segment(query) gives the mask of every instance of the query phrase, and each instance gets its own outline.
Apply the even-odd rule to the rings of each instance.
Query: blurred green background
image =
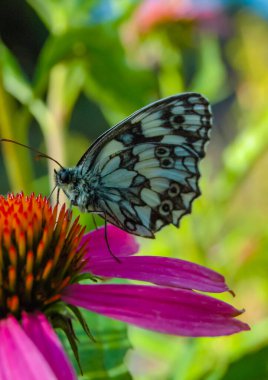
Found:
[[[263,380],[268,379],[268,182],[267,177],[268,147],[268,2],[264,0],[166,0],[120,0],[27,0],[2,0],[0,6],[0,135],[32,146],[47,153],[67,166],[75,165],[88,146],[99,134],[137,109],[159,98],[185,91],[200,91],[211,101],[214,114],[214,127],[207,155],[201,166],[202,176],[201,184],[202,196],[195,201],[192,214],[183,219],[180,229],[168,228],[158,234],[155,241],[141,240],[142,253],[177,257],[203,264],[224,274],[230,287],[237,294],[234,300],[230,294],[219,297],[247,311],[241,317],[253,327],[251,331],[230,337],[189,339],[162,335],[130,327],[126,338],[123,325],[101,319],[99,331],[105,330],[108,343],[96,346],[82,337],[82,350],[89,367],[85,372],[90,379],[114,378],[118,379],[155,380]],[[2,144],[0,164],[0,192],[15,191],[34,192],[49,195],[52,184],[52,163],[43,159],[36,161],[32,152],[11,144]],[[91,227],[91,218],[82,215],[81,221]],[[132,346],[122,363],[128,344]]]

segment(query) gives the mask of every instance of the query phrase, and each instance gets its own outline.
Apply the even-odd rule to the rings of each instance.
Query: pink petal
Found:
[[[122,256],[126,256],[135,254],[139,250],[139,245],[133,236],[114,226],[108,224],[107,231],[108,243],[113,254],[118,257]],[[101,227],[96,230],[84,235],[81,242],[81,245],[87,242],[87,247],[88,251],[87,258],[92,261],[97,260],[101,257],[105,258],[106,257],[110,258],[111,256],[105,238],[105,227]]]
[[[38,348],[27,335],[14,317],[10,316],[8,318],[0,321],[0,334],[1,338],[0,351],[0,380],[55,380],[59,379],[54,373],[44,357],[40,352]]]
[[[232,318],[242,313],[230,305],[219,300],[187,290],[154,286],[118,285],[120,284],[110,285],[106,284],[92,285],[83,285],[75,284],[66,288],[63,300],[68,303],[76,305],[112,318],[136,325],[140,327],[170,334],[185,336],[217,336],[233,334],[240,331],[249,329],[248,325],[240,321]]]
[[[75,371],[68,360],[65,354],[62,346],[57,336],[48,321],[44,315],[40,313],[32,314],[28,314],[24,313],[22,321],[22,324],[25,331],[30,338],[38,348],[52,369],[54,374],[57,379],[61,379],[70,380],[76,379]]]
[[[224,281],[223,276],[205,267],[182,260],[162,257],[140,256],[121,257],[119,262],[115,261],[110,255],[111,258],[89,261],[84,270],[98,276],[138,280],[150,282],[160,285],[172,286],[211,292],[223,292],[229,290]]]

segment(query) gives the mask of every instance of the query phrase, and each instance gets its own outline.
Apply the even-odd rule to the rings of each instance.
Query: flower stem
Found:
[[[32,174],[31,167],[29,161],[29,155],[24,151],[20,151],[15,145],[11,144],[3,144],[3,153],[4,161],[11,189],[14,191],[20,191],[22,190],[26,192],[30,191],[32,180]],[[12,107],[11,100],[5,90],[4,86],[2,72],[0,68],[0,125],[1,137],[16,140],[17,135],[21,131],[16,131],[15,127],[16,117],[16,112],[15,115]],[[10,116],[14,114],[14,117]]]
[[[32,111],[39,123],[43,133],[48,155],[52,157],[64,165],[65,161],[65,126],[66,122],[64,102],[64,93],[66,80],[65,69],[65,65],[59,64],[54,67],[51,71],[48,89],[47,106],[46,106],[41,102],[36,102],[33,105]],[[48,162],[50,184],[50,188],[53,189],[55,185],[54,180],[54,170],[55,164],[51,161]],[[59,200],[63,202],[63,199]]]

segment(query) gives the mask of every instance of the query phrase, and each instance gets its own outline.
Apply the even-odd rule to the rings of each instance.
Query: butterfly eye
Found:
[[[63,170],[58,173],[58,177],[61,183],[66,184],[68,184],[69,183],[71,178],[70,174],[68,170]]]

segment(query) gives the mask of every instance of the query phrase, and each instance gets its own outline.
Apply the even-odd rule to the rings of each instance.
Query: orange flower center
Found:
[[[6,198],[0,195],[0,318],[5,318],[10,312],[19,318],[22,311],[43,310],[60,299],[62,289],[71,282],[80,271],[84,264],[85,247],[78,248],[85,229],[78,224],[78,217],[72,224],[70,211],[66,210],[65,205],[58,211],[58,206],[52,207],[47,199],[40,195],[36,197],[34,194],[28,197],[21,194],[14,195],[10,194]]]

